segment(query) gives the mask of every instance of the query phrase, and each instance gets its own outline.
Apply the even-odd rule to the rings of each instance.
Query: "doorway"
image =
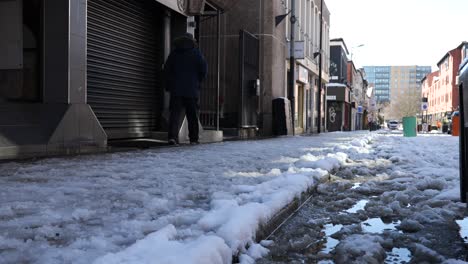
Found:
[[[42,31],[42,16],[43,0],[31,0],[27,1],[17,0],[4,0],[0,2],[0,37],[0,68],[0,102],[36,102],[41,100],[41,88],[40,84],[41,74],[41,69]]]
[[[296,97],[295,104],[295,110],[296,108],[295,115],[295,124],[296,128],[295,129],[296,133],[299,134],[304,133],[304,126],[305,112],[304,114],[305,106],[304,108],[305,102],[304,103],[305,96],[304,85],[299,83],[296,83],[295,88],[295,99]]]

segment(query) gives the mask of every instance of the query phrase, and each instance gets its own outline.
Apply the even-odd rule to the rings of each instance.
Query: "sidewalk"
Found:
[[[0,185],[2,189],[0,196],[0,263],[152,263],[156,260],[160,263],[232,263],[232,256],[239,255],[245,259],[255,259],[265,254],[267,250],[255,242],[255,235],[259,228],[278,212],[307,190],[328,177],[328,171],[335,169],[345,162],[349,155],[358,157],[362,153],[369,153],[369,142],[377,135],[365,132],[349,133],[329,133],[318,136],[288,137],[254,141],[238,141],[204,145],[175,147],[67,158],[57,158],[25,163],[12,162],[0,164]]]

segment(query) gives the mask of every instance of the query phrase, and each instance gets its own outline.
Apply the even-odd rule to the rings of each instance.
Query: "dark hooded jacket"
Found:
[[[170,54],[165,64],[164,69],[166,85],[166,90],[170,92],[172,96],[180,96],[185,97],[198,98],[200,93],[200,83],[206,78],[207,72],[207,64],[192,38],[185,36],[183,36],[176,39],[174,42],[175,49]]]

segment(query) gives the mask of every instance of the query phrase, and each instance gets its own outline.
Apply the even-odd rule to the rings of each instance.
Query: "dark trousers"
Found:
[[[168,139],[174,139],[178,142],[178,135],[182,120],[183,120],[183,111],[185,108],[185,114],[187,118],[188,124],[189,136],[190,142],[197,142],[199,138],[199,128],[198,113],[199,109],[198,98],[175,96],[171,96],[170,101],[170,115]]]

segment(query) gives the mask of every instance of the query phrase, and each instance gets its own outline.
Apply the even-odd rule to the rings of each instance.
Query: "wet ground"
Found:
[[[428,205],[424,195],[408,192],[404,186],[387,182],[390,164],[374,162],[374,166],[367,166],[366,172],[357,164],[364,161],[353,161],[351,165],[336,172],[331,182],[320,186],[317,193],[279,229],[267,239],[274,242],[267,257],[256,263],[318,263],[322,264],[333,263],[442,263],[449,259],[468,261],[468,210],[459,203],[450,204],[452,212],[444,214],[436,220],[416,223],[404,219],[410,219],[429,206],[434,210],[446,210],[448,203],[441,202]],[[432,192],[427,191],[426,195],[428,201]],[[359,169],[361,176],[356,176]],[[365,161],[369,165],[373,161]]]

